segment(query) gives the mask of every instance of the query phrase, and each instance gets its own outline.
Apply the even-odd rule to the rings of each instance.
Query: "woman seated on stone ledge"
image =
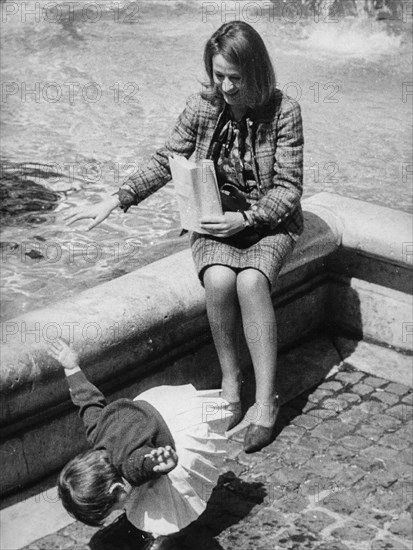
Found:
[[[88,218],[93,220],[88,229],[102,223],[117,206],[126,211],[133,205],[137,205],[171,180],[168,156],[179,155],[189,158],[193,153],[196,159],[213,159],[220,189],[224,212],[222,216],[201,219],[201,226],[208,234],[191,233],[192,254],[201,284],[205,287],[207,312],[222,371],[223,398],[229,402],[233,417],[231,429],[241,422],[245,412],[242,401],[242,379],[237,341],[238,328],[241,321],[253,364],[256,384],[255,403],[246,416],[250,421],[244,440],[245,453],[257,451],[272,442],[279,405],[275,379],[277,354],[277,328],[271,293],[280,271],[303,229],[303,218],[300,204],[303,170],[303,135],[300,108],[297,102],[284,96],[276,87],[274,70],[264,42],[256,31],[247,23],[237,21],[223,24],[207,41],[204,52],[204,63],[210,84],[201,92],[190,96],[169,138],[163,147],[156,151],[151,160],[123,185],[117,193],[98,204],[74,212],[67,216],[69,223]],[[248,338],[248,329],[259,327],[259,338]]]

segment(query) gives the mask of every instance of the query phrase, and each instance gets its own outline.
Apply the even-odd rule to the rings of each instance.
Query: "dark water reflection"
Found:
[[[7,164],[2,174],[3,221],[2,226],[2,277],[3,295],[1,315],[4,319],[78,293],[187,246],[186,238],[180,239],[177,209],[170,184],[126,215],[116,211],[106,223],[87,234],[84,222],[67,228],[62,217],[70,208],[96,202],[113,191],[162,143],[189,94],[200,89],[204,76],[202,69],[202,45],[224,18],[220,11],[205,18],[201,2],[100,2],[100,11],[83,13],[81,5],[71,13],[62,10],[58,17],[10,16],[2,27],[3,114],[2,119],[3,161]],[[301,101],[304,119],[306,144],[305,169],[305,197],[320,191],[330,191],[407,211],[411,211],[411,133],[409,123],[412,113],[410,24],[402,21],[378,22],[365,18],[343,18],[334,23],[301,19],[294,24],[284,19],[271,20],[264,12],[253,23],[268,45],[276,67],[280,87]],[[50,2],[36,2],[41,8]]]

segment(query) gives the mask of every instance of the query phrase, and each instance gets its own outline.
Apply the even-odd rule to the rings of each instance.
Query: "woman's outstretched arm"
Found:
[[[169,163],[169,156],[178,155],[189,158],[195,149],[198,121],[198,106],[200,98],[199,94],[194,94],[188,98],[185,109],[179,117],[165,145],[156,151],[149,162],[144,166],[138,169],[121,187],[118,192],[108,197],[99,203],[75,210],[65,217],[69,225],[79,220],[86,219],[93,219],[92,223],[88,226],[87,230],[94,228],[108,217],[113,210],[119,206],[126,212],[131,205],[136,205],[165,185],[171,178]]]

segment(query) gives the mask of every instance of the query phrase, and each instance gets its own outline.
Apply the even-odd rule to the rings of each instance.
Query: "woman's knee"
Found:
[[[246,269],[240,272],[237,277],[237,293],[240,298],[253,298],[257,296],[257,294],[270,296],[270,285],[268,279],[263,273],[256,269]]]
[[[218,265],[214,265],[207,268],[204,273],[203,281],[207,294],[210,293],[214,294],[221,293],[225,294],[230,293],[235,293],[236,289],[236,273],[229,267]]]

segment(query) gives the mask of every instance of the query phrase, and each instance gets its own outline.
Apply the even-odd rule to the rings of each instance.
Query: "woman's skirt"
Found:
[[[136,399],[147,401],[161,413],[174,439],[178,458],[178,465],[168,474],[133,489],[127,504],[127,517],[137,528],[150,532],[155,536],[171,534],[178,531],[197,519],[205,509],[209,498],[221,472],[227,449],[227,440],[225,432],[232,413],[226,409],[228,403],[220,397],[221,390],[197,391],[191,384],[180,386],[160,386],[146,391],[138,395]]]
[[[231,268],[238,272],[244,269],[251,268],[257,269],[265,275],[271,287],[275,285],[279,273],[287,258],[294,248],[295,242],[286,231],[282,230],[275,234],[264,236],[257,243],[245,248],[238,248],[221,239],[214,238],[194,232],[191,236],[191,243],[192,255],[199,278],[202,284],[205,269],[213,265],[223,265]]]

